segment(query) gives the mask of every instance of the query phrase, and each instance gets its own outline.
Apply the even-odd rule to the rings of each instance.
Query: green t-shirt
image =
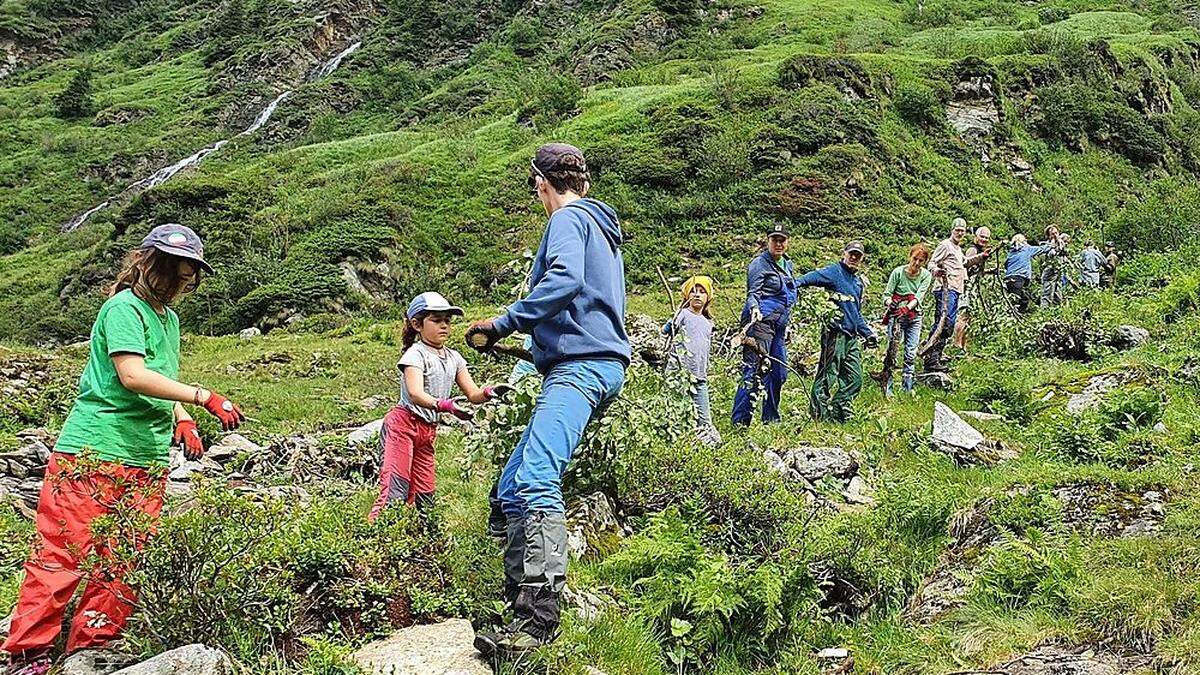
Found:
[[[899,266],[893,270],[889,277],[885,290],[885,303],[889,300],[893,293],[901,295],[912,295],[917,299],[919,308],[932,282],[932,275],[925,267],[921,267],[916,278],[907,275],[906,266]]]
[[[179,324],[177,315],[168,308],[162,315],[128,289],[118,293],[103,304],[92,328],[89,359],[80,378],[79,394],[61,432],[55,451],[74,455],[85,449],[95,452],[100,459],[137,467],[163,465],[167,464],[173,432],[173,402],[132,393],[120,383],[112,358],[113,354],[126,353],[143,355],[147,369],[177,380],[179,365]]]

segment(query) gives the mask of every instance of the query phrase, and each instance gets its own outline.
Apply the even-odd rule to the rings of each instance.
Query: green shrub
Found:
[[[91,114],[94,107],[94,101],[91,82],[92,75],[90,67],[85,66],[75,72],[66,88],[55,97],[54,102],[57,115],[61,118],[71,120],[80,119]]]
[[[1070,15],[1069,11],[1061,7],[1049,6],[1039,8],[1037,12],[1039,23],[1044,26],[1059,22],[1067,19]]]
[[[515,53],[522,56],[532,56],[540,50],[544,39],[543,26],[535,17],[517,17],[508,26],[508,39]]]
[[[1166,405],[1163,395],[1151,387],[1126,387],[1120,388],[1106,396],[1098,411],[1104,428],[1116,432],[1150,428],[1162,420]]]
[[[1136,163],[1146,165],[1160,162],[1167,152],[1167,145],[1161,134],[1138,112],[1132,109],[1114,93],[1088,84],[1055,84],[1038,89],[1037,96],[1042,109],[1042,116],[1035,126],[1042,136],[1054,143],[1073,149],[1082,149],[1088,141],[1120,153]]]
[[[1003,372],[991,372],[980,385],[970,391],[969,398],[971,402],[980,406],[987,412],[1001,415],[1016,422],[1029,423],[1044,406],[1034,396],[1028,385],[1028,381],[1018,374]]]
[[[570,73],[560,72],[549,66],[538,66],[527,71],[518,84],[518,103],[516,111],[518,120],[537,129],[547,129],[578,112],[580,102],[583,96],[583,89],[578,79]]]
[[[1067,608],[1072,587],[1080,575],[1077,547],[1063,545],[1030,530],[1027,540],[1007,535],[1002,541],[988,548],[980,562],[972,593],[976,601],[1009,609],[1032,607],[1061,611]]]
[[[931,88],[917,84],[906,84],[898,87],[894,99],[894,105],[899,116],[907,122],[917,127],[931,130],[939,128],[944,124],[945,116],[945,110],[941,101]]]

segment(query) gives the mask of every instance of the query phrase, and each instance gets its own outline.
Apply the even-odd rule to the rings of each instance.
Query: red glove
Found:
[[[452,399],[447,398],[438,400],[436,404],[436,410],[441,413],[446,413],[451,414],[459,419],[464,421],[472,419],[473,413],[468,410],[462,408]]]
[[[231,431],[237,428],[245,418],[239,407],[216,392],[210,392],[210,397],[204,404],[205,409],[220,420],[222,427],[225,431]]]
[[[193,420],[185,419],[177,422],[174,429],[173,443],[181,448],[186,459],[193,461],[200,460],[205,450],[197,426]]]

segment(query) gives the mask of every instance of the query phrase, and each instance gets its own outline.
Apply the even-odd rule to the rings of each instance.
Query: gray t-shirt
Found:
[[[712,320],[685,308],[680,310],[672,321],[675,327],[676,353],[683,366],[699,380],[706,381],[709,367],[713,326]]]
[[[400,405],[412,412],[425,421],[437,424],[439,412],[417,405],[410,400],[403,378],[405,367],[420,368],[424,375],[424,391],[437,400],[449,397],[459,371],[466,368],[466,362],[459,353],[453,349],[446,347],[439,351],[419,341],[403,353],[398,365],[401,376],[401,388]]]

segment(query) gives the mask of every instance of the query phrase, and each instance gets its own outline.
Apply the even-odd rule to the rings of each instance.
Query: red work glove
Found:
[[[454,400],[447,398],[438,400],[436,404],[436,410],[441,413],[446,413],[451,414],[461,420],[467,421],[473,418],[473,412],[460,407]]]
[[[231,431],[237,428],[245,418],[239,407],[216,392],[210,392],[210,396],[203,406],[207,411],[219,419],[224,430]]]
[[[489,401],[495,400],[499,398],[503,398],[509,394],[515,389],[511,386],[506,384],[501,384],[497,385],[484,386],[483,390]]]
[[[193,461],[199,460],[205,451],[196,423],[189,419],[177,421],[174,432],[173,443],[181,448],[186,459]]]

